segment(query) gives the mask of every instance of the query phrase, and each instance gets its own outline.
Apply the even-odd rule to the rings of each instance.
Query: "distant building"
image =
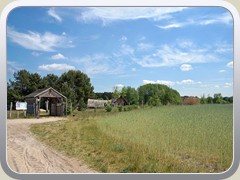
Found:
[[[103,108],[110,102],[112,101],[104,100],[90,99],[88,99],[87,107],[90,108]]]
[[[200,104],[200,100],[197,96],[193,97],[195,96],[183,96],[182,99],[182,104],[185,105],[195,105]]]
[[[129,105],[128,101],[123,97],[121,96],[117,98],[112,100],[113,107],[114,106],[124,106]]]

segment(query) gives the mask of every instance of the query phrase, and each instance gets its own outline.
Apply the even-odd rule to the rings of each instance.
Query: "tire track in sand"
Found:
[[[14,171],[20,173],[97,173],[88,167],[82,162],[72,158],[67,157],[52,149],[46,146],[42,143],[35,139],[33,135],[29,130],[30,124],[47,122],[60,120],[59,118],[55,118],[49,117],[51,118],[31,119],[27,119],[7,120],[7,158],[9,167]]]

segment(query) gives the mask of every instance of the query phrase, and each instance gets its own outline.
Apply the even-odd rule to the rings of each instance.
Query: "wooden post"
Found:
[[[37,119],[39,119],[39,115],[40,111],[39,113],[40,109],[40,98],[38,96],[36,99],[36,111]]]
[[[36,107],[34,102],[33,105],[34,117],[36,117],[36,109],[35,111]]]
[[[26,119],[26,110],[24,110],[24,116]]]
[[[70,102],[70,114],[72,114],[72,102]]]
[[[66,111],[65,115],[67,116],[67,106],[68,108],[67,102],[67,98],[65,99],[66,103],[66,110],[64,111]]]
[[[10,113],[9,116],[11,120],[12,114],[12,109],[13,103],[11,101],[10,106]]]
[[[48,107],[49,103],[48,99],[46,102],[45,100],[46,108],[46,113],[48,113],[49,109]]]

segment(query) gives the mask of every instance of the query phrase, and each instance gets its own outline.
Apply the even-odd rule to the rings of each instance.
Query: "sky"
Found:
[[[69,70],[80,70],[89,76],[95,92],[111,92],[115,86],[120,89],[124,86],[130,86],[136,88],[147,83],[158,84],[164,84],[178,91],[181,96],[212,96],[216,93],[220,93],[224,96],[233,96],[233,20],[230,12],[223,7],[18,7],[9,14],[7,21],[7,78],[13,80],[13,72],[25,69],[31,73],[38,73],[43,77],[51,73],[59,76]]]

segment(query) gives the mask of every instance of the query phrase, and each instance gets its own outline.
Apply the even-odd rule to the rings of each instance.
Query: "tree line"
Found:
[[[224,97],[220,94],[222,93],[215,93],[212,98],[209,94],[208,97],[204,97],[206,96],[204,94],[200,99],[200,103],[203,104],[229,104],[233,103],[233,96],[228,97]]]
[[[68,98],[68,102],[72,102],[73,109],[83,110],[81,109],[86,108],[88,98],[94,98],[95,96],[93,91],[94,89],[90,82],[90,78],[85,74],[80,71],[72,70],[68,70],[70,71],[64,73],[60,76],[53,74],[48,74],[44,77],[42,77],[37,73],[31,73],[26,70],[21,70],[13,74],[14,80],[10,80],[7,84],[7,103],[10,104],[10,102],[23,101],[25,98],[25,96],[39,89],[50,87],[54,88]]]
[[[89,77],[84,73],[78,70],[70,70],[64,73],[60,76],[53,74],[48,74],[42,78],[38,73],[31,73],[26,70],[21,70],[13,74],[14,79],[9,81],[7,84],[7,100],[9,105],[10,102],[23,101],[25,98],[25,96],[39,89],[50,87],[54,88],[68,98],[68,102],[72,102],[73,109],[81,110],[87,108],[87,102],[89,98],[109,100],[116,98],[120,96],[124,97],[130,105],[143,105],[156,106],[172,104],[183,104],[183,97],[180,96],[179,92],[165,85],[159,84],[148,84],[140,86],[136,89],[132,87],[128,86],[122,88],[114,87],[112,92],[94,93],[94,88],[91,83]],[[212,97],[211,96],[205,97],[204,95],[198,99],[201,104],[216,104],[233,103],[233,97],[223,97],[219,92]]]

